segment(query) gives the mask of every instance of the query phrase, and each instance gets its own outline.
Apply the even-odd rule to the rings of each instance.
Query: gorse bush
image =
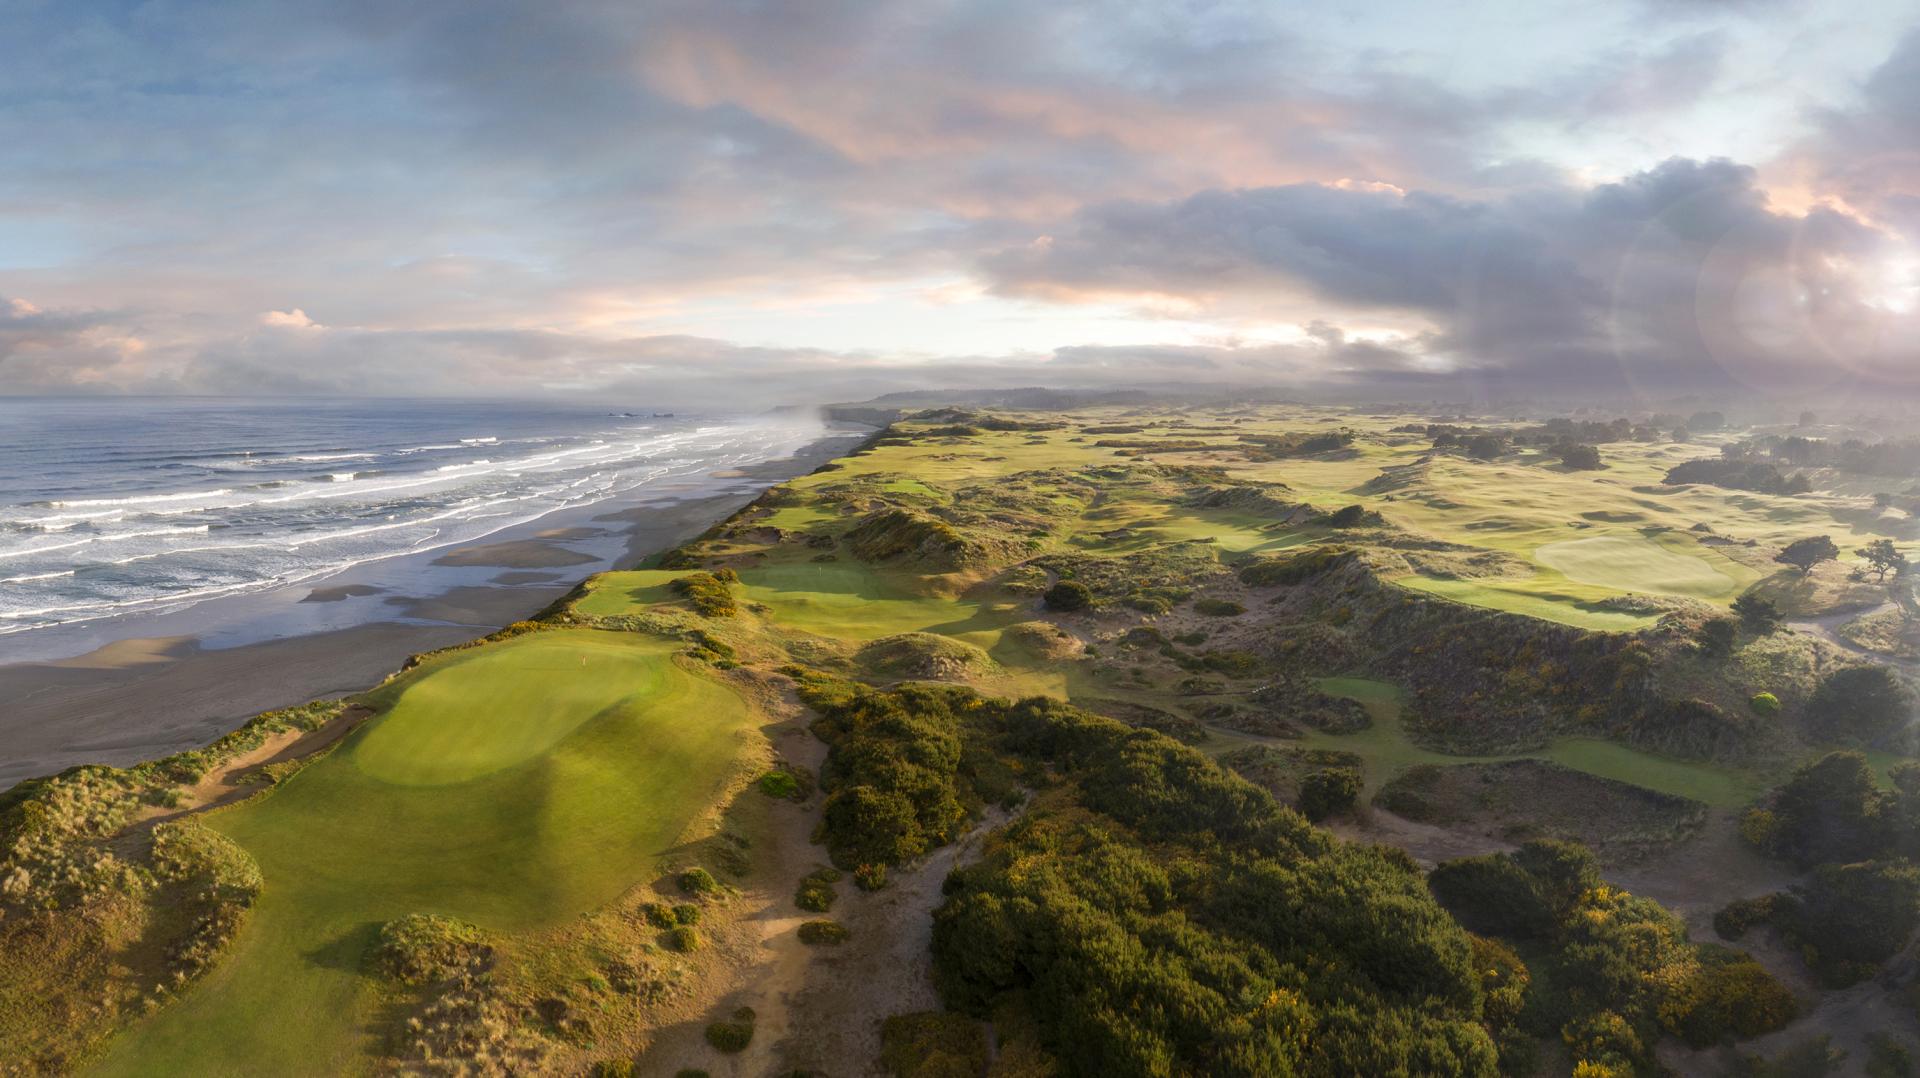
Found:
[[[707,572],[695,572],[675,579],[672,583],[673,590],[684,598],[700,614],[710,617],[731,617],[738,613],[738,607],[729,584],[739,579],[732,571],[723,569],[717,573]]]
[[[1748,956],[1725,948],[1691,944],[1679,919],[1656,903],[1610,887],[1602,880],[1590,853],[1578,844],[1545,840],[1527,843],[1513,853],[1460,859],[1437,866],[1427,882],[1442,903],[1473,930],[1526,943],[1544,973],[1552,994],[1528,1004],[1528,1013],[1555,1021],[1576,1062],[1592,1074],[1629,1074],[1651,1065],[1653,1047],[1663,1034],[1673,1034],[1698,1047],[1778,1029],[1792,1019],[1797,1008],[1790,992]]]
[[[918,791],[883,815],[829,815],[823,832],[830,847],[853,852],[923,849],[952,837],[954,814],[992,781],[987,758],[1047,781],[1044,805],[994,839],[984,860],[950,876],[934,928],[935,977],[947,1006],[982,1017],[1008,999],[1033,1017],[1038,1041],[1066,1074],[1195,1073],[1495,1073],[1498,1052],[1477,1014],[1479,991],[1467,937],[1433,900],[1406,858],[1335,843],[1260,790],[1176,741],[1041,697],[1012,704],[957,690],[906,689],[880,693],[815,677],[802,684],[831,752],[822,778],[831,798],[861,786],[879,793]]]
[[[1084,583],[1072,580],[1062,580],[1049,587],[1043,595],[1043,601],[1049,609],[1064,612],[1072,612],[1086,609],[1093,604],[1093,593]]]
[[[846,941],[850,934],[845,927],[836,922],[828,920],[806,921],[799,928],[797,934],[801,942],[810,945],[837,945]]]
[[[795,904],[804,910],[811,912],[829,912],[838,896],[833,885],[841,879],[841,872],[831,868],[825,868],[814,872],[803,878],[796,891]]]
[[[1302,781],[1299,798],[1299,810],[1310,820],[1317,821],[1353,807],[1362,788],[1360,772],[1352,767],[1335,767],[1310,772]]]
[[[722,884],[705,869],[696,867],[685,871],[678,877],[678,884],[682,891],[695,895],[709,895],[721,893],[724,889]]]
[[[743,1007],[735,1012],[731,1020],[711,1023],[706,1029],[705,1036],[709,1044],[717,1050],[729,1054],[745,1051],[753,1039],[755,1024],[755,1014],[752,1009]]]

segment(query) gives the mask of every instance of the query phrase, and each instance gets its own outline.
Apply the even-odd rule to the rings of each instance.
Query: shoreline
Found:
[[[543,550],[564,551],[552,537],[535,536],[499,543],[488,538],[441,553],[464,565],[498,571],[486,583],[456,586],[428,596],[387,595],[323,581],[301,600],[335,608],[349,601],[379,603],[392,613],[360,624],[222,647],[206,647],[198,633],[122,637],[78,656],[0,666],[0,743],[8,747],[0,763],[0,792],[22,781],[85,764],[125,766],[207,744],[261,712],[366,690],[399,669],[409,656],[475,639],[538,611],[599,570],[572,572],[562,565],[531,573]],[[624,568],[699,535],[779,483],[811,471],[851,448],[848,437],[819,438],[786,457],[729,470],[724,478],[762,480],[751,488],[613,509],[596,517],[610,537],[625,539],[612,568]]]

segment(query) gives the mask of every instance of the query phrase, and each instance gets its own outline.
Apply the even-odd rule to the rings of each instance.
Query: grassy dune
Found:
[[[1538,752],[1497,756],[1462,756],[1439,753],[1420,747],[1408,738],[1401,719],[1403,700],[1398,686],[1363,678],[1323,678],[1321,688],[1330,694],[1358,700],[1367,707],[1375,722],[1369,729],[1350,736],[1309,731],[1299,743],[1308,748],[1334,749],[1358,754],[1365,763],[1366,790],[1370,793],[1417,764],[1456,764],[1520,758],[1544,759],[1583,772],[1701,801],[1716,807],[1736,807],[1748,803],[1767,786],[1765,777],[1726,767],[1672,758],[1593,738],[1560,738]]]
[[[374,1001],[359,970],[380,923],[410,912],[440,912],[504,932],[549,924],[602,905],[642,878],[719,794],[741,748],[750,714],[735,693],[674,663],[672,642],[586,630],[553,630],[453,654],[393,688],[390,708],[342,746],[264,797],[208,818],[259,861],[267,887],[229,957],[185,998],[120,1039],[98,1071],[126,1075],[336,1073],[362,1066]]]

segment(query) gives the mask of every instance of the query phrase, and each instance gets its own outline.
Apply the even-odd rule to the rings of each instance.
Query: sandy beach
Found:
[[[453,547],[439,553],[436,564],[502,569],[485,585],[460,585],[427,596],[381,595],[360,586],[324,584],[302,592],[305,603],[377,602],[383,619],[352,627],[231,647],[207,648],[193,635],[146,635],[117,640],[75,658],[0,666],[0,791],[25,779],[90,762],[122,766],[206,744],[258,712],[368,689],[400,666],[409,655],[473,639],[540,610],[587,574],[567,569],[582,560],[562,544],[589,531],[625,535],[625,553],[616,564],[627,565],[693,537],[753,499],[760,488],[806,472],[847,449],[852,442],[839,437],[814,443],[793,456],[739,470],[725,478],[763,481],[755,489],[741,490],[624,508],[599,515],[594,528],[548,529],[525,538]]]

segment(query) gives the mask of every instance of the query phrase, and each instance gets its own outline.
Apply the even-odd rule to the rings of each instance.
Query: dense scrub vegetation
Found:
[[[1810,968],[1829,986],[1845,986],[1868,977],[1900,950],[1920,923],[1920,871],[1912,860],[1920,855],[1920,764],[1905,761],[1892,769],[1894,790],[1881,790],[1865,757],[1856,751],[1833,752],[1803,766],[1742,820],[1742,834],[1760,850],[1810,872],[1805,881],[1781,893],[1735,901],[1716,916],[1716,931],[1734,939],[1758,923],[1769,922],[1798,950]]]
[[[1719,946],[1692,944],[1678,918],[1653,901],[1612,888],[1602,880],[1590,852],[1578,844],[1536,839],[1515,852],[1449,861],[1435,868],[1428,881],[1434,894],[1469,930],[1510,941],[1532,969],[1534,985],[1516,1022],[1532,1035],[1558,1034],[1586,1075],[1627,1075],[1652,1065],[1654,1046],[1663,1035],[1675,1035],[1698,1047],[1753,1036],[1785,1026],[1798,1009],[1790,992],[1748,956]]]
[[[1803,475],[1782,473],[1774,464],[1763,461],[1734,458],[1702,458],[1681,463],[1668,471],[1663,479],[1666,485],[1708,484],[1734,489],[1781,495],[1803,494],[1811,490],[1811,484]]]
[[[1498,1055],[1481,1015],[1481,991],[1468,938],[1429,898],[1419,875],[1403,857],[1334,841],[1254,787],[1172,740],[1039,697],[1012,705],[959,690],[914,686],[883,692],[804,675],[801,692],[822,715],[816,727],[831,748],[822,783],[830,792],[823,836],[838,863],[897,862],[950,840],[986,791],[1012,796],[1014,775],[1039,790],[1034,808],[995,840],[982,862],[953,874],[935,924],[936,974],[951,1008],[983,1016],[1012,998],[1036,1017],[1040,1044],[1071,1074],[1160,1073],[1175,1069],[1221,1074],[1496,1073]]]

